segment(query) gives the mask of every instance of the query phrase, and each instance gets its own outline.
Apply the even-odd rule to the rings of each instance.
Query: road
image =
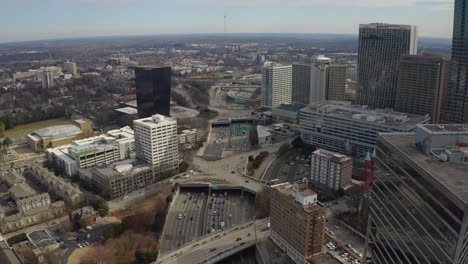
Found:
[[[214,263],[236,252],[238,252],[255,244],[257,240],[262,240],[267,238],[269,234],[269,230],[267,228],[268,218],[265,219],[257,220],[254,225],[253,222],[227,230],[225,233],[206,237],[200,240],[187,245],[182,248],[168,254],[162,255],[159,257],[157,263],[161,263],[168,264],[172,263],[183,264],[210,263]]]
[[[307,157],[312,153],[306,153],[300,149],[291,149],[286,153],[273,162],[265,173],[261,178],[265,181],[269,181],[274,179],[278,179],[279,183],[286,182],[292,182],[306,178],[310,178],[310,159]]]

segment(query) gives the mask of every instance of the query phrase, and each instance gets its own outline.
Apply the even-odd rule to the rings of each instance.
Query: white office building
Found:
[[[179,161],[178,148],[177,123],[175,119],[161,115],[154,115],[151,117],[135,120],[134,121],[135,143],[136,157],[139,159],[152,165],[156,173],[165,171],[178,170]]]
[[[78,74],[77,69],[77,66],[75,62],[70,62],[68,61],[64,63],[63,67],[65,72],[72,74],[75,78]]]
[[[310,98],[308,103],[312,103],[320,101],[326,100],[327,95],[328,75],[331,59],[323,56],[317,56],[314,61],[311,70]]]
[[[318,188],[335,191],[341,188],[345,188],[345,186],[351,183],[353,163],[352,158],[335,152],[327,151],[322,149],[318,149],[312,153],[311,160],[311,183]]]
[[[281,105],[282,104],[290,104],[292,101],[292,65],[282,66],[273,63],[268,66],[264,66],[262,69],[262,75],[261,98],[261,106],[267,108],[273,108]]]
[[[302,108],[299,114],[301,137],[305,143],[328,150],[334,151],[348,155],[364,156],[368,152],[372,152],[376,146],[377,137],[379,132],[409,132],[414,130],[417,124],[427,123],[431,118],[428,116],[414,115],[386,110],[370,110],[365,106],[353,105],[349,102],[339,101],[320,101],[322,102],[311,103],[308,107]]]

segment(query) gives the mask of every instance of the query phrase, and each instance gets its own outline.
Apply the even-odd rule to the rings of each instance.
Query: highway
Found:
[[[204,238],[200,240],[187,245],[175,251],[162,255],[158,258],[157,263],[171,264],[169,263],[180,264],[214,263],[220,260],[251,246],[256,243],[256,238],[255,234],[257,234],[257,240],[262,240],[267,238],[270,232],[267,226],[269,218],[259,220],[242,225],[230,229],[223,233],[215,234]]]

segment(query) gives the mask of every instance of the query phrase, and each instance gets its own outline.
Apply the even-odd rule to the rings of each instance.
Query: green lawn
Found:
[[[17,125],[12,129],[5,131],[5,136],[11,138],[11,139],[19,137],[23,137],[32,132],[40,129],[43,128],[51,126],[62,125],[73,124],[73,121],[68,119],[62,118],[57,118],[59,119],[54,119],[43,121],[36,122],[28,124],[22,125]]]
[[[199,116],[200,117],[206,119],[213,119],[217,117],[219,113],[216,111],[210,110],[206,110],[208,111],[201,112]]]

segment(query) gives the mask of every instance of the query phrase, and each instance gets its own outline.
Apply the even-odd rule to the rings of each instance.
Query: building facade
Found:
[[[367,233],[368,243],[373,259],[373,263],[426,263],[455,264],[468,263],[468,181],[466,177],[468,169],[468,127],[464,125],[419,125],[415,133],[384,133],[379,136],[375,166],[374,180],[370,193],[370,216]]]
[[[310,96],[311,75],[312,65],[310,64],[292,64],[292,103],[295,104],[304,106],[309,104]]]
[[[432,54],[424,54],[422,55],[407,55],[403,56],[400,62],[398,78],[397,94],[394,109],[397,111],[421,115],[430,114],[432,123],[439,123],[441,119],[449,76],[449,60],[443,56]]]
[[[374,109],[380,109],[393,108],[395,103],[397,82],[398,78],[398,66],[402,55],[413,55],[417,54],[417,27],[408,25],[395,25],[374,23],[372,24],[361,24],[359,30],[358,65],[358,79],[357,104],[366,105]]]
[[[138,114],[139,118],[146,118],[156,114],[160,114],[166,116],[170,116],[171,79],[171,67],[143,66],[135,67],[135,75],[137,102]]]
[[[348,155],[359,156],[363,157],[367,153],[372,152],[376,145],[378,132],[408,132],[414,130],[419,123],[426,123],[430,120],[429,116],[420,116],[390,111],[378,110],[370,110],[363,106],[351,105],[350,102],[338,101],[324,101],[311,104],[307,107],[302,109],[299,114],[299,121],[301,137],[304,142],[310,145]]]
[[[292,100],[292,66],[283,66],[272,64],[271,65],[262,67],[262,75],[261,98],[261,106],[265,108],[273,108],[278,106],[282,104],[290,104]]]
[[[331,59],[323,56],[319,55],[314,60],[311,70],[310,98],[308,103],[313,103],[319,101],[326,100],[327,94],[328,77]]]
[[[45,89],[49,89],[54,87],[54,79],[51,71],[45,70],[41,72],[41,78],[42,88]]]
[[[318,149],[311,154],[311,184],[319,188],[334,191],[336,191],[351,183],[353,163],[352,158],[341,154],[321,149]]]
[[[447,95],[447,102],[445,110],[444,121],[448,123],[468,123],[468,43],[468,34],[467,30],[468,24],[468,19],[467,15],[468,9],[468,0],[455,0],[454,13],[453,35],[452,44],[452,59],[453,67],[451,71],[451,77],[449,83],[449,87]]]
[[[345,65],[331,64],[329,67],[328,77],[327,90],[326,99],[329,100],[341,100],[339,101],[345,100],[346,77],[347,71],[347,66]]]
[[[64,63],[63,68],[65,72],[72,74],[74,77],[78,76],[77,67],[76,63],[68,61]]]
[[[271,222],[271,238],[281,249],[285,251],[292,260],[296,263],[305,264],[309,264],[312,257],[322,253],[323,242],[325,237],[326,209],[317,204],[317,194],[308,189],[307,183],[300,182],[295,184],[285,183],[272,186],[270,222]]]
[[[142,119],[134,120],[135,145],[136,153],[136,157],[141,160],[152,165],[156,172],[171,171],[178,171],[179,160],[178,149],[177,122],[172,118],[161,115],[154,115],[151,117]]]

